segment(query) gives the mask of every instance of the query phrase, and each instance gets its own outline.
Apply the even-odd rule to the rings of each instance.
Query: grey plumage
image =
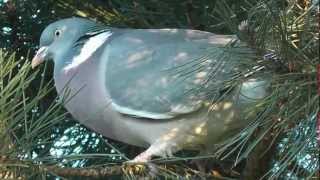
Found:
[[[37,65],[45,59],[53,58],[55,85],[60,96],[64,96],[66,88],[72,98],[65,105],[68,111],[81,123],[104,136],[138,146],[149,147],[145,152],[135,158],[133,162],[145,162],[155,155],[166,156],[184,148],[192,148],[203,147],[219,142],[228,137],[247,125],[247,121],[241,120],[239,115],[244,108],[252,106],[255,101],[266,96],[268,81],[262,80],[250,79],[234,89],[231,95],[219,102],[214,107],[209,106],[212,94],[219,96],[219,91],[223,89],[222,82],[232,77],[239,64],[239,59],[235,57],[229,60],[219,59],[225,52],[222,47],[237,37],[229,35],[218,35],[203,31],[176,29],[120,29],[102,26],[92,21],[79,18],[70,18],[55,22],[47,27],[41,35],[40,44],[41,48],[33,60],[33,66]],[[216,57],[204,58],[210,50],[216,52]],[[208,88],[198,88],[207,85],[217,87],[208,92]],[[206,82],[213,71],[217,72],[210,82]],[[192,66],[198,61],[201,66]],[[208,112],[210,107],[212,112]]]

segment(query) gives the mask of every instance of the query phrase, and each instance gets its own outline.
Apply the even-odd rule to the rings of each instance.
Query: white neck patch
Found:
[[[72,62],[65,67],[63,68],[65,72],[75,68],[90,58],[95,51],[112,35],[112,32],[108,31],[107,32],[101,33],[88,39],[83,46],[80,51],[79,55],[75,56],[72,60]]]

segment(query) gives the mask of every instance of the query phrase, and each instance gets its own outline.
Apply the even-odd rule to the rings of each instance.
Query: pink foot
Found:
[[[148,163],[151,159],[151,155],[149,153],[145,152],[144,152],[140,154],[133,159],[134,160],[126,161],[129,163]]]

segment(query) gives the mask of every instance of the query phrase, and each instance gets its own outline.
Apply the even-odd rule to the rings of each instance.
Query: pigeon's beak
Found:
[[[31,65],[33,69],[44,61],[48,53],[48,47],[46,46],[41,47],[39,50],[38,50],[36,54],[33,58],[31,64]]]

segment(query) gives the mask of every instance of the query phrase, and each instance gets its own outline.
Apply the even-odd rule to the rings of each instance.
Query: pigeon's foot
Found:
[[[133,166],[136,168],[143,169],[144,172],[145,170],[146,169],[141,167],[147,167],[148,170],[148,174],[152,177],[156,177],[157,173],[158,175],[158,170],[157,165],[150,162],[152,156],[153,155],[148,153],[150,152],[146,151],[137,156],[132,160],[125,162],[125,165],[129,166]]]
[[[127,163],[134,163],[136,164],[147,163],[151,160],[153,156],[158,156],[166,158],[167,157],[172,157],[174,152],[175,153],[178,149],[176,143],[172,142],[168,142],[160,140],[150,146],[147,150],[143,152],[134,158],[133,160],[127,161]]]
[[[135,157],[133,160],[127,161],[127,163],[138,164],[148,163],[151,159],[152,158],[152,154],[151,154],[147,151],[144,152]]]

